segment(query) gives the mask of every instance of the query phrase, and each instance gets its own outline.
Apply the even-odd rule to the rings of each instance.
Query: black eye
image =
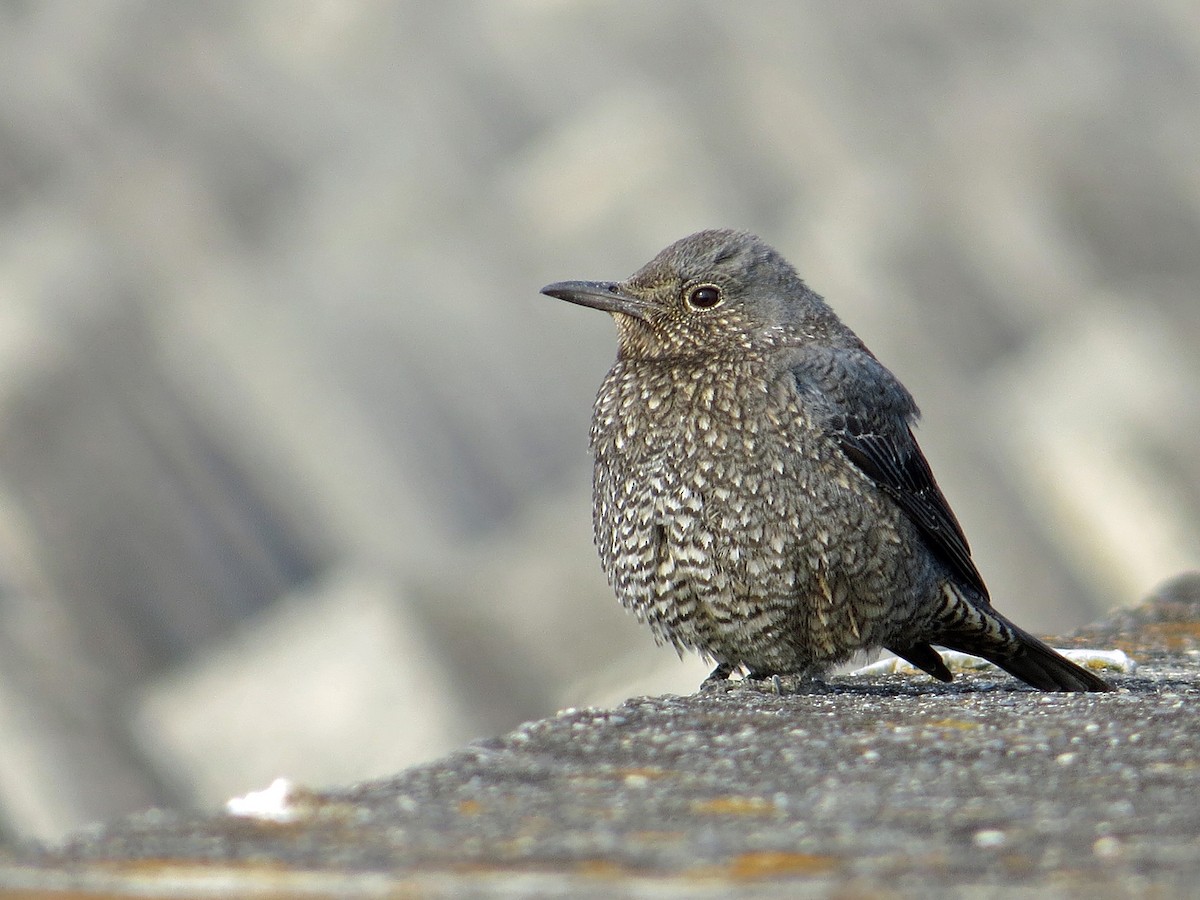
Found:
[[[687,304],[693,308],[705,310],[714,308],[722,302],[722,295],[719,288],[709,283],[691,288],[688,292],[686,298]]]

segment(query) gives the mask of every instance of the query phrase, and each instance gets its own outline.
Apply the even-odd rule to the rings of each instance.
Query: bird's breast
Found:
[[[746,579],[789,570],[783,560],[799,526],[806,476],[793,462],[812,451],[800,408],[790,395],[753,371],[691,369],[682,371],[641,370],[618,366],[609,374],[597,399],[591,441],[595,457],[594,520],[597,543],[611,581],[637,595],[668,591],[683,579],[712,589],[732,577]]]
[[[865,624],[875,599],[859,597],[857,584],[870,583],[893,585],[903,582],[889,532],[867,521],[880,516],[879,498],[860,494],[861,485],[828,436],[812,420],[791,383],[737,372],[724,379],[672,378],[670,384],[618,369],[611,373],[598,397],[592,434],[595,455],[594,508],[595,537],[604,568],[620,599],[662,638],[680,647],[698,647],[721,659],[739,659],[759,669],[797,670],[810,662],[837,659],[877,638]]]
[[[594,453],[634,460],[653,457],[696,458],[754,454],[773,431],[780,435],[787,427],[784,420],[795,416],[797,409],[786,409],[773,383],[748,364],[674,365],[656,360],[635,365],[618,363],[610,372],[599,390],[594,410],[591,438]]]

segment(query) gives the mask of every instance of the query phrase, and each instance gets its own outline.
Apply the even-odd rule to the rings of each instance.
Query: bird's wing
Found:
[[[841,427],[833,431],[843,454],[895,501],[922,533],[932,549],[963,581],[986,597],[987,592],[981,576],[973,562],[964,533],[934,478],[932,472],[909,427],[905,424],[900,433],[881,434],[855,416],[842,416]]]
[[[988,595],[984,582],[972,559],[966,537],[940,489],[909,425],[918,412],[908,393],[891,374],[867,352],[846,357],[835,359],[827,357],[817,365],[801,365],[792,370],[801,393],[816,398],[825,409],[824,426],[846,457],[894,501],[919,530],[933,553],[966,585],[979,592],[985,602]]]

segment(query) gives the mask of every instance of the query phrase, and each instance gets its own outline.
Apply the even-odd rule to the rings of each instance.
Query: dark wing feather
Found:
[[[892,499],[919,530],[933,554],[944,562],[961,585],[974,590],[986,604],[988,592],[974,563],[963,531],[941,492],[910,427],[919,412],[909,392],[856,338],[856,345],[836,347],[806,346],[790,361],[796,387],[817,420],[837,444],[845,457]]]
[[[855,415],[837,415],[830,424],[832,432],[845,456],[894,500],[921,532],[931,549],[963,583],[978,591],[983,598],[987,598],[987,591],[982,578],[971,558],[969,547],[962,529],[937,484],[931,470],[908,425],[899,421],[892,427],[871,426]]]

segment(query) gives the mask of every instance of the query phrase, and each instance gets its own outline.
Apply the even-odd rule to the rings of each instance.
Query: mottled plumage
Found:
[[[919,412],[910,394],[779,254],[751,234],[722,230],[700,232],[670,246],[624,282],[561,282],[542,289],[545,294],[611,312],[618,327],[619,357],[599,390],[591,434],[594,468],[594,531],[603,567],[621,602],[677,650],[694,649],[717,661],[717,678],[743,666],[756,676],[791,673],[816,676],[860,650],[886,647],[943,681],[952,679],[932,643],[986,657],[1035,687],[1050,690],[1108,690],[1107,684],[1015,626],[993,609],[962,532],[910,430]]]

